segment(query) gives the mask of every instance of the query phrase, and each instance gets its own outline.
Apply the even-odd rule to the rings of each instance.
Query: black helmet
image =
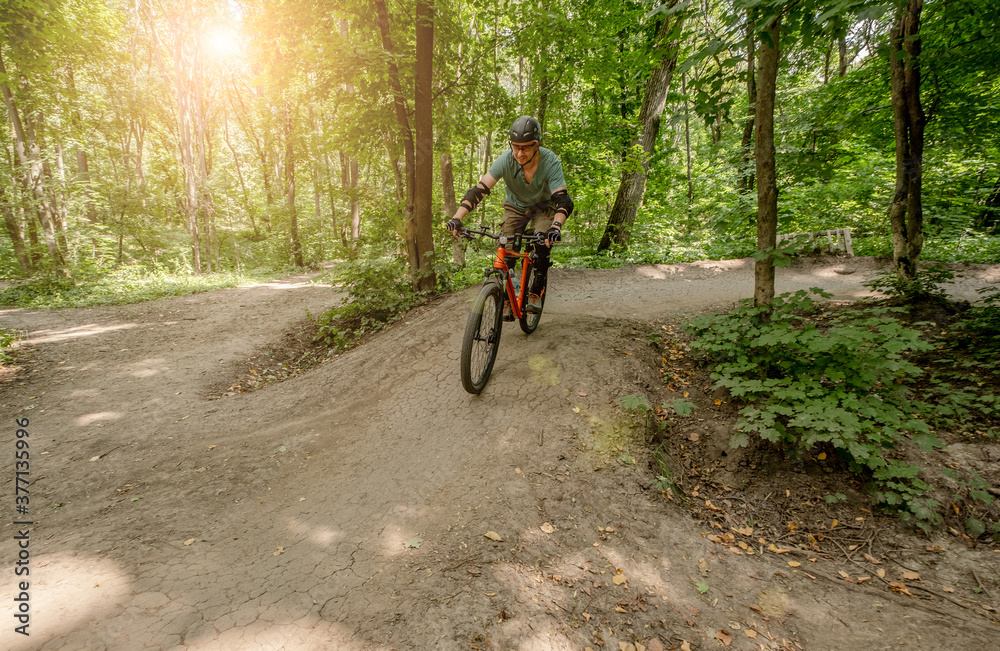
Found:
[[[520,143],[541,140],[541,128],[539,122],[534,118],[530,116],[522,116],[515,120],[509,131],[509,138],[510,142]]]

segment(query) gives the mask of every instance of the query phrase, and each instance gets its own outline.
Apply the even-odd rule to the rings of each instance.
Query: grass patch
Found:
[[[39,309],[82,307],[135,303],[269,281],[285,274],[288,270],[254,270],[241,273],[229,272],[199,275],[175,274],[139,266],[120,267],[111,273],[76,279],[63,279],[52,276],[33,278],[0,291],[0,306]]]

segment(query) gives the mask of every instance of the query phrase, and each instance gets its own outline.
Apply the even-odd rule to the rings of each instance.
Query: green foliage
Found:
[[[17,331],[9,328],[0,328],[0,365],[9,362],[11,358],[8,350],[12,344],[17,340]]]
[[[920,267],[915,278],[911,279],[901,279],[893,268],[880,273],[873,279],[864,283],[865,286],[907,303],[911,303],[924,300],[934,300],[943,301],[947,300],[947,290],[944,285],[954,283],[955,273],[947,268],[936,264],[930,266]]]
[[[242,273],[230,272],[200,275],[172,273],[161,269],[153,269],[140,265],[119,267],[112,272],[88,276],[78,279],[61,278],[54,275],[36,277],[25,282],[18,283],[0,291],[0,305],[25,308],[55,308],[126,304],[209,291],[222,288],[264,282],[278,275],[272,271],[253,271]]]
[[[743,402],[731,446],[748,446],[751,434],[779,445],[790,457],[801,458],[817,445],[830,445],[847,460],[852,470],[870,477],[877,501],[893,507],[922,525],[935,520],[932,501],[920,498],[929,486],[918,477],[919,469],[889,456],[906,435],[926,449],[941,445],[920,415],[925,405],[910,398],[906,383],[921,375],[922,370],[907,358],[914,353],[933,349],[921,339],[920,332],[900,325],[893,308],[873,308],[845,314],[822,314],[807,291],[777,296],[769,310],[745,301],[729,314],[701,316],[690,321],[686,329],[698,337],[691,347],[714,365],[711,378]],[[829,298],[820,289],[812,293]]]
[[[378,331],[399,318],[424,299],[414,292],[406,261],[401,257],[382,257],[342,262],[323,279],[345,286],[349,296],[343,300],[342,305],[326,311],[317,318],[318,328],[316,339],[342,349],[351,346],[364,336]]]

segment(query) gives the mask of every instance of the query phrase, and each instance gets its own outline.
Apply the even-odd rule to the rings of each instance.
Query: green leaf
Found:
[[[703,582],[699,582],[695,584],[697,589],[700,594],[706,594],[710,589],[709,585]]]
[[[966,531],[971,538],[977,538],[986,532],[986,526],[984,522],[975,518],[968,518],[965,523]]]

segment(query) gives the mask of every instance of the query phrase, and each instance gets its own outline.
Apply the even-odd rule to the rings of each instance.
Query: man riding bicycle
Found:
[[[476,186],[468,190],[454,216],[445,225],[457,237],[463,217],[474,210],[500,179],[505,181],[505,196],[501,233],[510,236],[523,231],[531,221],[535,233],[545,234],[545,244],[536,244],[535,278],[529,291],[529,305],[537,308],[541,306],[540,296],[545,285],[550,262],[550,246],[561,239],[561,229],[575,207],[568,193],[560,159],[553,151],[540,146],[541,128],[535,117],[523,116],[515,120],[509,131],[510,149],[505,151],[492,165]],[[508,264],[513,265],[514,261],[509,259]]]

